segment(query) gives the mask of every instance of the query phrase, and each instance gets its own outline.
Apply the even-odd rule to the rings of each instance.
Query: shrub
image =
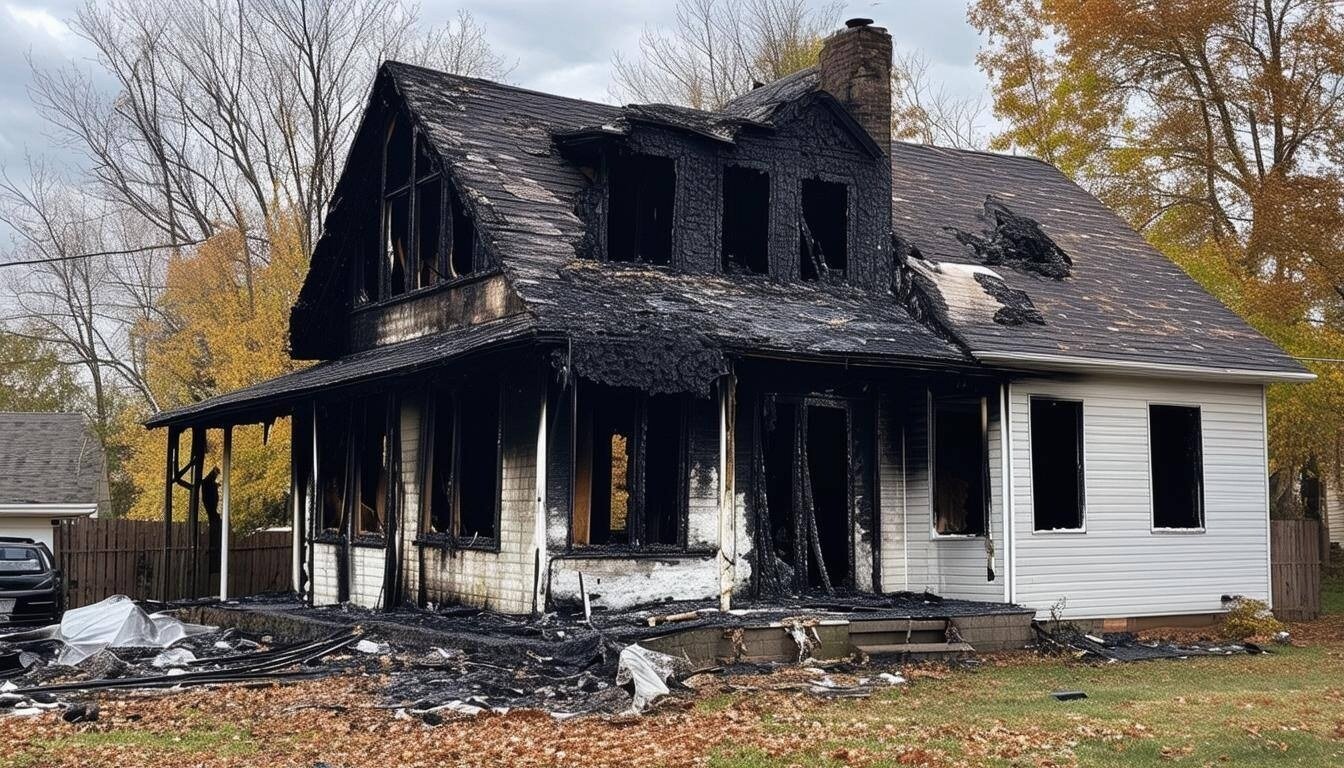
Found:
[[[1227,638],[1240,640],[1255,636],[1269,637],[1285,629],[1285,625],[1275,618],[1265,602],[1248,598],[1238,597],[1232,603],[1224,618],[1221,629],[1222,635]]]

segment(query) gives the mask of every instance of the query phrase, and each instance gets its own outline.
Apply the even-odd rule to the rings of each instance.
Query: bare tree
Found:
[[[946,87],[933,81],[930,74],[930,61],[919,51],[898,52],[894,56],[892,74],[892,93],[893,101],[892,130],[894,138],[927,144],[965,149],[979,149],[986,146],[987,139],[983,131],[983,120],[986,109],[983,98],[958,96],[949,92]]]
[[[639,59],[629,60],[617,53],[613,58],[612,96],[620,101],[663,102],[713,110],[752,88],[754,82],[769,82],[815,63],[822,38],[837,26],[843,5],[835,2],[811,9],[804,0],[678,0],[671,29],[645,28],[641,36]]]
[[[469,11],[463,9],[458,11],[456,18],[448,21],[443,26],[431,30],[412,45],[408,51],[410,60],[432,68],[467,76],[499,80],[507,77],[517,67],[517,61],[509,62],[495,52],[488,42],[485,25],[478,22]]]

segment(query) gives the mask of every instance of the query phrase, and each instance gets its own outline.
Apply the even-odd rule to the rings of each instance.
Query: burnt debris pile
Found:
[[[1024,291],[1010,287],[1003,279],[995,275],[984,273],[976,273],[974,278],[987,294],[997,300],[1003,306],[994,313],[994,322],[1002,325],[1013,326],[1028,324],[1045,325],[1045,319],[1041,312],[1036,308],[1029,295]]]
[[[970,248],[980,262],[987,266],[1008,266],[1020,271],[1055,279],[1063,279],[1071,275],[1072,261],[1068,254],[1056,244],[1035,220],[1015,212],[993,195],[987,195],[984,205],[984,218],[988,226],[982,235],[954,228],[949,228],[960,242]]]

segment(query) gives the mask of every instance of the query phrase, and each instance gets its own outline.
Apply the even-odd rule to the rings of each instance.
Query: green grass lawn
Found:
[[[1331,567],[1327,568],[1325,577],[1322,584],[1322,609],[1325,614],[1344,614],[1344,563],[1337,555]]]
[[[955,672],[941,680],[922,680],[878,698],[818,705],[797,718],[790,715],[769,724],[782,732],[805,726],[818,734],[816,745],[796,754],[769,756],[762,748],[744,747],[719,753],[711,764],[720,768],[789,764],[826,765],[856,762],[874,765],[1105,766],[1231,765],[1315,766],[1344,765],[1344,655],[1338,645],[1310,648],[1293,648],[1265,655],[1086,666],[1047,662]],[[1088,699],[1062,703],[1048,696],[1052,690],[1085,690]]]

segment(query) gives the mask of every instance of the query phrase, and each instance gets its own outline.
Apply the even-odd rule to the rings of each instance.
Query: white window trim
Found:
[[[1061,396],[1045,393],[1027,393],[1025,414],[1028,448],[1027,462],[1029,485],[1032,500],[1031,511],[1032,536],[1081,536],[1087,533],[1090,485],[1086,472],[1088,464],[1086,443],[1087,431],[1086,398]],[[1031,405],[1034,399],[1050,400],[1060,402],[1073,402],[1079,404],[1082,421],[1080,440],[1083,492],[1081,515],[1081,525],[1077,528],[1055,529],[1037,529],[1035,524],[1034,447],[1032,436]]]
[[[1204,481],[1206,465],[1206,446],[1203,425],[1203,407],[1201,403],[1190,402],[1146,400],[1144,409],[1146,464],[1147,492],[1150,534],[1160,536],[1175,536],[1198,535],[1207,533],[1207,485]],[[1155,490],[1153,482],[1153,472],[1151,422],[1151,409],[1153,405],[1192,408],[1199,412],[1200,446],[1201,507],[1200,514],[1201,525],[1194,527],[1161,527],[1156,525],[1155,514]]]

